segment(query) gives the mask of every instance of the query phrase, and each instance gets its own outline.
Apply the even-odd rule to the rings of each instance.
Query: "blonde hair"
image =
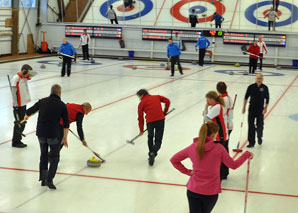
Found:
[[[214,99],[215,101],[219,103],[224,107],[225,107],[225,104],[223,98],[219,96],[217,92],[215,91],[210,91],[206,94],[206,98]]]
[[[199,159],[200,161],[204,155],[204,151],[205,143],[208,135],[209,137],[213,134],[218,132],[219,131],[219,127],[216,122],[210,121],[208,122],[203,124],[200,129],[199,133],[199,137],[198,142],[196,149]]]

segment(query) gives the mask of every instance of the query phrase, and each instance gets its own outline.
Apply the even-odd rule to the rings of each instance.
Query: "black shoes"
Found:
[[[258,144],[261,145],[262,145],[262,139],[258,139]]]
[[[149,155],[149,157],[148,162],[150,166],[153,166],[154,164],[155,158],[157,154],[151,152]]]
[[[221,176],[221,180],[226,180],[227,178],[227,176]]]
[[[173,77],[175,75],[170,75],[170,77]]]
[[[182,75],[184,75],[184,73],[182,72],[179,73]]]
[[[54,184],[53,185],[53,181],[47,181],[46,184],[47,185],[49,189],[55,190],[56,188]],[[43,181],[42,180],[42,182],[43,182]]]
[[[250,145],[250,144],[245,147],[249,148],[253,148],[254,146],[255,145]]]
[[[25,144],[20,141],[16,142],[14,142],[12,143],[12,147],[19,148],[23,148],[27,147],[27,144]]]
[[[47,181],[46,180],[42,180],[41,182],[41,186],[46,186],[47,185]]]

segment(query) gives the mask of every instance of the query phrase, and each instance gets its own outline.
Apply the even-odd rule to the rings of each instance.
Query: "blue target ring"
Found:
[[[195,10],[195,14],[199,14],[203,13],[207,11],[207,8],[203,6],[194,6],[190,8],[189,9],[189,13],[192,13],[193,8]]]
[[[150,12],[153,8],[153,4],[151,0],[137,0],[142,2],[145,6],[145,8],[140,12],[138,12],[134,14],[127,16],[117,16],[118,20],[123,21],[124,21],[135,19],[144,16]],[[101,8],[100,6],[100,11],[101,15],[107,18],[106,14],[109,8],[109,6],[118,1],[124,1],[122,0],[109,0],[102,4]]]
[[[289,118],[295,121],[298,121],[298,114],[293,114],[289,116]]]
[[[254,11],[258,9],[260,9],[260,7],[267,5],[272,5],[272,1],[263,1],[265,2],[261,2],[254,4],[247,8],[247,9],[245,12],[245,16],[251,23],[266,27],[268,24],[267,22],[258,20],[254,15]],[[291,11],[291,16],[287,19],[285,20],[280,22],[276,22],[275,25],[276,27],[280,27],[292,24],[298,20],[298,10],[297,6],[294,5],[286,2],[280,2],[280,6],[281,5],[285,7]]]
[[[213,72],[224,74],[230,74],[230,72],[234,72],[234,75],[243,75],[245,71],[246,72],[248,71],[246,70],[216,70]],[[275,72],[265,71],[261,71],[263,72],[259,72],[264,76],[273,77],[281,76],[284,76],[284,74]]]

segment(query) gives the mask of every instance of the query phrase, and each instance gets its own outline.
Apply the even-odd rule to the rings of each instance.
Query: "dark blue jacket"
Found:
[[[209,47],[210,45],[210,43],[208,39],[203,36],[201,36],[197,42],[197,45],[196,43],[195,47],[199,47],[199,49],[205,49]]]
[[[173,42],[172,44],[168,44],[167,51],[167,57],[169,58],[170,56],[174,56],[173,57],[181,54],[180,49],[180,47],[176,44],[178,43]]]
[[[59,52],[65,54],[69,55],[71,56],[76,55],[76,51],[72,44],[68,42],[66,44],[62,43],[59,49]]]
[[[215,23],[222,23],[223,19],[223,17],[219,14],[215,15],[214,15],[211,21],[215,20]]]

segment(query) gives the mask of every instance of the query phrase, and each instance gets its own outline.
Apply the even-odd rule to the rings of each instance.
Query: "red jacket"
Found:
[[[77,113],[79,113],[79,112],[83,114],[84,114],[83,107],[82,105],[67,103],[66,105],[67,107],[69,119],[69,123],[71,123],[75,121],[76,121]],[[62,126],[63,124],[63,122],[61,118],[60,123]]]
[[[140,132],[144,132],[144,121],[143,112],[145,112],[146,123],[155,122],[153,121],[163,120],[165,119],[165,115],[168,111],[170,105],[170,101],[168,98],[158,95],[145,95],[142,99],[138,106],[138,114],[139,126]],[[161,102],[165,103],[165,107],[164,112],[162,109]]]
[[[254,56],[254,55],[258,55],[260,54],[260,48],[257,44],[257,46],[255,46],[252,44],[247,51],[248,52],[253,54],[255,54],[253,55],[252,56],[250,53],[250,58],[258,59],[258,57],[256,56]]]

